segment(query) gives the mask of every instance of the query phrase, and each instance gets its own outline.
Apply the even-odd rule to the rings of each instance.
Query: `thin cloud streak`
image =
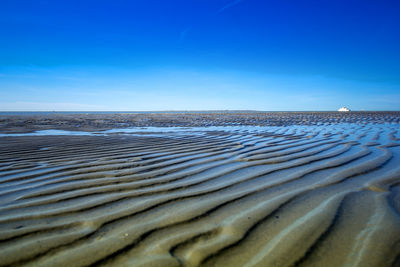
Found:
[[[192,27],[187,27],[187,28],[180,32],[179,41],[179,43],[182,43],[185,39],[187,33],[191,28]]]
[[[241,0],[236,0],[234,1],[233,1],[229,3],[220,9],[217,13],[217,14],[221,13],[225,10],[234,6],[240,3],[241,2],[243,1]]]

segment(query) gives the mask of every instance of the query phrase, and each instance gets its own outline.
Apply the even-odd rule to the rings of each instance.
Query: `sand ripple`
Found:
[[[71,266],[103,265],[124,266],[390,266],[400,266],[400,146],[397,123],[387,124],[362,124],[271,127],[269,131],[223,131],[191,132],[181,135],[166,133],[155,135],[63,136],[42,136],[2,137],[0,144],[0,265]]]

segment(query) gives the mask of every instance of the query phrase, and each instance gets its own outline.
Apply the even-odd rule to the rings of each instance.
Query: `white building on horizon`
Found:
[[[348,112],[351,110],[346,107],[341,107],[341,108],[337,110],[340,112]]]

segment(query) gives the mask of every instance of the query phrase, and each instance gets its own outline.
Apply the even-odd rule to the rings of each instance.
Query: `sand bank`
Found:
[[[33,114],[27,113],[24,115],[0,115],[0,133],[20,133],[37,131],[41,130],[96,131],[108,130],[118,128],[143,127],[196,127],[219,126],[282,126],[305,125],[325,125],[343,123],[353,123],[357,124],[376,123],[400,123],[400,112],[351,112],[347,113],[337,112],[202,112],[198,113],[192,112],[175,112],[158,113],[122,113],[108,114],[76,113],[77,114],[53,113]]]
[[[396,114],[380,114],[375,117],[357,117],[358,122],[332,122],[315,119],[315,123],[291,124],[284,114],[282,125],[259,127],[216,128],[203,131],[197,128],[158,132],[154,129],[120,134],[60,136],[7,136],[0,139],[0,265],[55,266],[257,266],[398,266],[400,262],[400,143],[399,118]]]

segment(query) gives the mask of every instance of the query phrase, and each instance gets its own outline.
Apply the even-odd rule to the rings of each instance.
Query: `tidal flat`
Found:
[[[0,115],[0,266],[286,266],[400,266],[400,112],[179,112],[162,113],[68,114]]]

